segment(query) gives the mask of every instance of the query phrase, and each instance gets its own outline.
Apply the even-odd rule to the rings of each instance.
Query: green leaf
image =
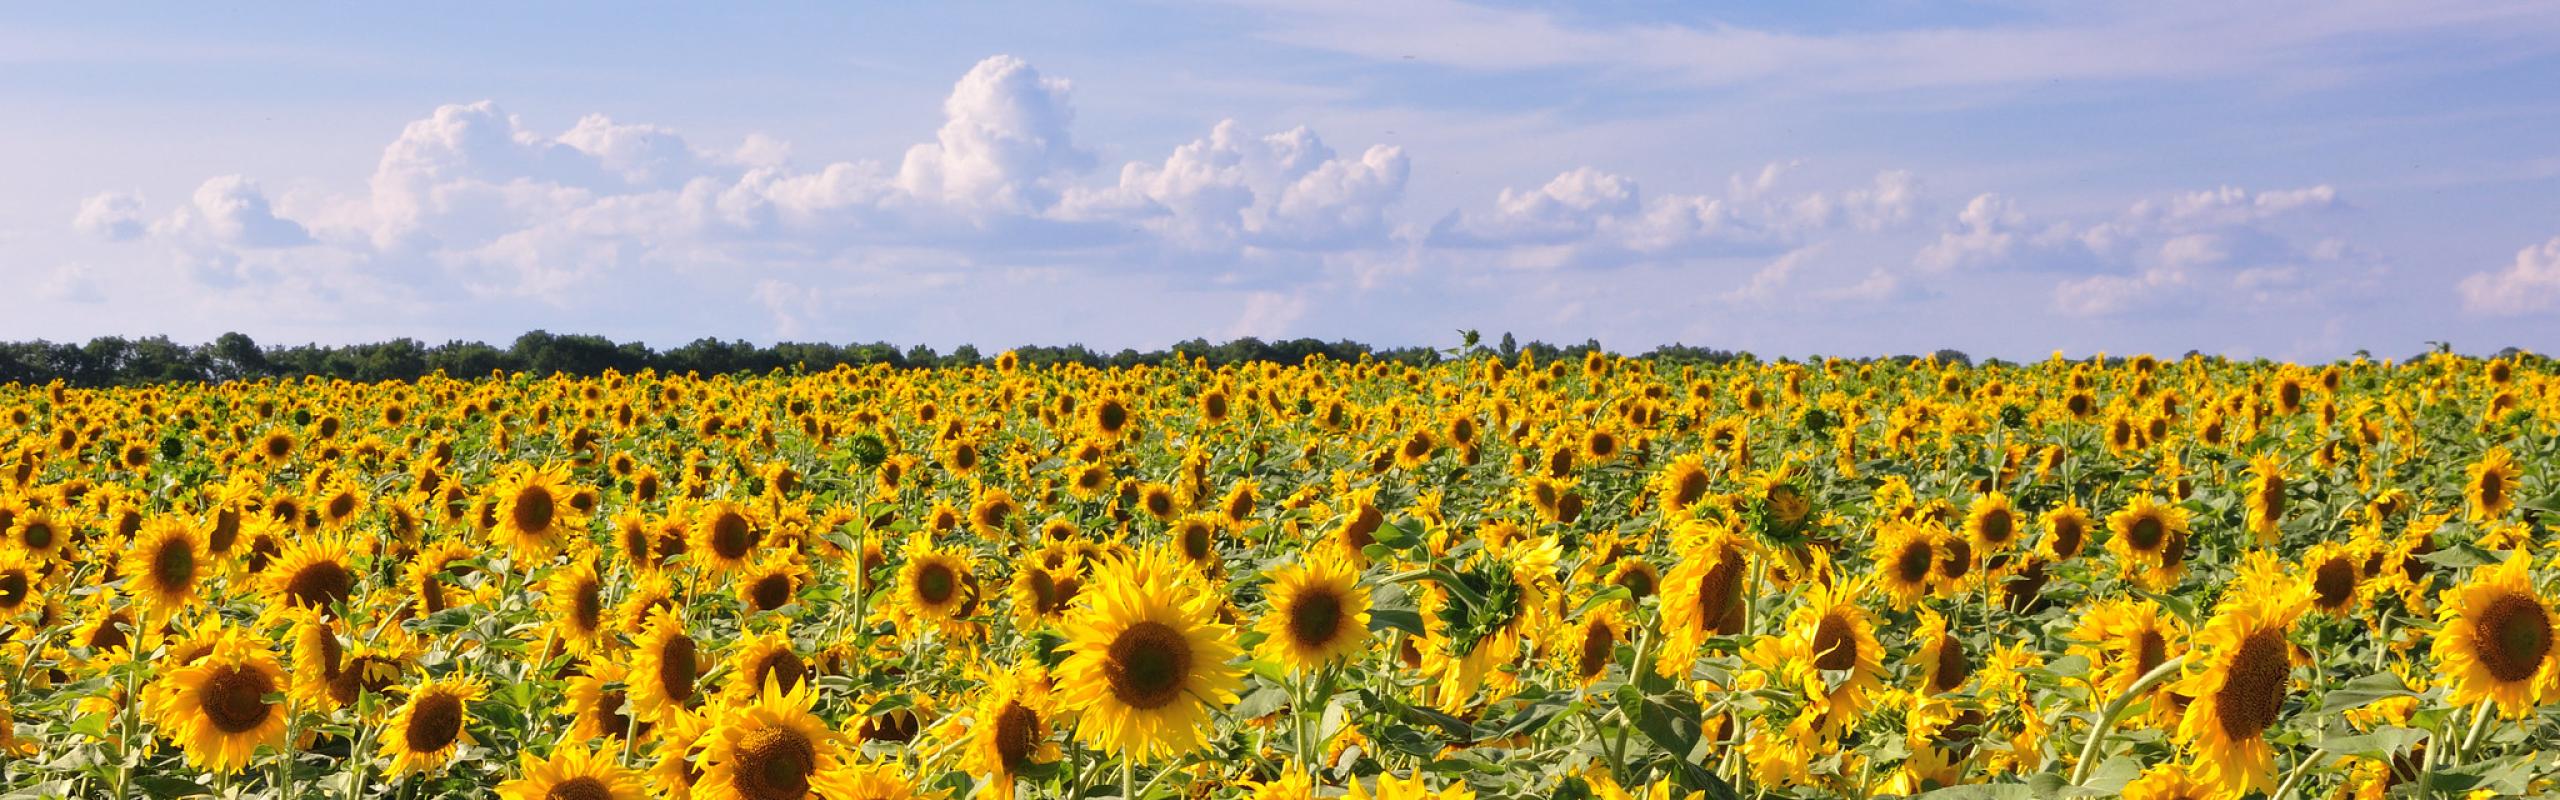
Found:
[[[2316,749],[2333,754],[2361,756],[2376,759],[2385,759],[2404,751],[2411,745],[2427,737],[2427,732],[2394,726],[2381,728],[2366,734],[2323,737],[2312,743]]]
[[[2320,714],[2334,713],[2394,697],[2415,697],[2418,693],[2408,689],[2396,674],[2381,673],[2352,680],[2340,688],[2329,691],[2322,696]]]

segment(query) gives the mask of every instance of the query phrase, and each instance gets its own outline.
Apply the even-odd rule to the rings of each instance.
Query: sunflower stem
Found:
[[[2313,754],[2306,754],[2300,758],[2296,767],[2287,774],[2274,793],[2270,797],[2274,800],[2287,800],[2298,787],[2307,774],[2310,768],[2318,763],[2318,757]]]
[[[1134,775],[1134,759],[1123,756],[1122,760],[1121,781],[1121,800],[1136,800],[1136,785]]]
[[[2108,735],[2125,710],[2137,699],[2178,671],[2183,665],[2185,659],[2181,656],[2169,659],[2145,674],[2126,690],[2114,698],[2104,707],[2080,753],[2080,757],[2074,765],[2069,783],[2074,786],[2082,785],[2086,780]]]
[[[2454,754],[2457,758],[2467,760],[2482,738],[2494,714],[2493,707],[2493,700],[2485,698],[2473,708],[2473,720],[2463,740]]]

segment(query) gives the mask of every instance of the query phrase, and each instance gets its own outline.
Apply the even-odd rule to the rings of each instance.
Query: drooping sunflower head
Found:
[[[2271,544],[2287,506],[2288,481],[2280,461],[2272,454],[2262,453],[2252,458],[2249,469],[2250,478],[2245,487],[2246,522],[2249,530],[2258,535],[2261,544]]]
[[[2451,598],[2438,609],[2439,628],[2433,642],[2433,656],[2440,670],[2451,678],[2451,701],[2462,706],[2494,699],[2504,714],[2515,718],[2531,712],[2540,703],[2560,696],[2560,659],[2553,656],[2556,628],[2550,600],[2540,595],[2530,574],[2531,556],[2521,551],[2500,564],[2476,568],[2468,581],[2450,592]]]
[[[2116,696],[2128,691],[2144,676],[2186,650],[2186,630],[2176,617],[2165,614],[2157,604],[2147,599],[2116,599],[2100,602],[2083,613],[2077,625],[2066,634],[2072,654],[2084,656],[2091,664],[2088,676],[2093,689],[2103,696]],[[2154,688],[2151,715],[2142,719],[2165,725],[2174,723],[2174,707],[2158,700],[2162,690]]]
[[[446,677],[429,679],[409,689],[407,699],[394,714],[382,736],[383,746],[392,759],[391,774],[400,775],[438,768],[451,761],[458,745],[474,741],[467,729],[469,719],[468,704],[481,698],[486,689],[476,678]]]
[[[1920,612],[1919,630],[1914,639],[1918,646],[1909,658],[1922,672],[1921,689],[1926,693],[1941,694],[1960,690],[1972,675],[1974,666],[1962,640],[1949,632],[1945,618],[1936,612],[1924,609]]]
[[[1295,671],[1308,671],[1355,654],[1368,644],[1369,593],[1358,586],[1358,574],[1340,560],[1310,557],[1274,572],[1267,593],[1271,606],[1254,627],[1267,636],[1260,647],[1264,657],[1274,659]]]
[[[634,642],[630,672],[629,695],[634,712],[664,725],[670,717],[685,712],[695,703],[701,664],[699,644],[687,631],[681,616],[660,608],[650,613],[646,625]]]
[[[1674,536],[1679,562],[1662,580],[1661,604],[1666,637],[1654,668],[1663,675],[1686,674],[1703,643],[1710,637],[1741,632],[1748,607],[1744,592],[1750,583],[1750,567],[1744,538],[1723,525],[1696,521],[1683,526]]]

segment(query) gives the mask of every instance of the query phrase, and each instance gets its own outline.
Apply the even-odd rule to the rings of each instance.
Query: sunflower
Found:
[[[2508,450],[2503,447],[2492,447],[2484,454],[2480,461],[2467,468],[2464,494],[2470,521],[2481,522],[2502,518],[2514,505],[2513,498],[2521,474]]]
[[[1161,551],[1150,551],[1104,564],[1085,594],[1090,602],[1070,610],[1064,625],[1068,654],[1060,668],[1060,703],[1078,715],[1076,735],[1090,745],[1126,758],[1142,760],[1190,752],[1204,744],[1211,708],[1234,703],[1242,671],[1230,663],[1239,654],[1229,627],[1215,619],[1222,597],[1198,586]]]
[[[2183,547],[2179,542],[2188,534],[2188,514],[2183,507],[2162,503],[2149,495],[2137,498],[2125,507],[2109,515],[2108,524],[2113,534],[2108,543],[2128,571],[2144,567],[2158,567],[2164,563],[2166,554],[2174,548]]]
[[[637,677],[629,682],[628,690],[633,712],[663,725],[670,716],[687,710],[694,703],[699,672],[699,644],[686,632],[684,620],[674,612],[661,609],[650,613],[646,625],[635,639],[631,672]]]
[[[968,516],[971,529],[982,537],[992,540],[1010,539],[1020,525],[1021,507],[1006,489],[991,487],[979,493],[971,505]]]
[[[1353,781],[1346,796],[1352,800],[1474,800],[1476,794],[1462,781],[1453,781],[1437,792],[1430,790],[1422,773],[1417,772],[1409,777],[1400,779],[1388,774],[1379,774],[1373,790]]]
[[[286,690],[285,673],[267,646],[228,630],[219,636],[210,652],[194,662],[165,672],[160,680],[152,716],[164,735],[177,741],[192,766],[224,775],[244,768],[261,746],[284,747],[289,708],[267,699]]]
[[[521,560],[536,561],[552,556],[574,535],[583,530],[584,516],[570,501],[573,491],[568,484],[568,469],[563,465],[537,466],[517,463],[501,471],[491,490],[491,497],[496,501],[490,533],[496,543],[509,547]]]
[[[701,740],[703,750],[702,775],[693,785],[693,796],[702,800],[797,800],[808,797],[850,797],[840,784],[845,769],[842,737],[810,711],[811,687],[805,686],[786,692],[768,686],[753,702],[723,709]]]
[[[2452,598],[2438,609],[2439,629],[2433,641],[2433,655],[2441,673],[2451,678],[2450,700],[2458,707],[2493,699],[2507,717],[2523,717],[2540,703],[2560,696],[2560,659],[2553,656],[2555,629],[2550,600],[2540,595],[2530,574],[2531,556],[2521,551],[2498,565],[2476,568],[2470,579],[2450,592]]]
[[[162,515],[147,522],[122,557],[122,572],[130,578],[128,588],[154,617],[165,618],[188,607],[197,600],[199,577],[210,571],[203,545],[192,525],[182,517]]]
[[[1081,564],[1079,560],[1062,555],[1053,562],[1044,555],[1053,551],[1051,547],[1022,557],[1017,563],[1010,586],[1012,603],[1017,623],[1023,630],[1027,631],[1060,617],[1081,588]],[[1056,547],[1055,551],[1064,551],[1064,547]]]
[[[36,566],[29,563],[21,552],[14,548],[0,548],[0,614],[15,615],[31,608],[43,608],[47,604],[44,592],[44,575]]]
[[[571,718],[571,734],[581,740],[590,740],[609,736],[634,741],[646,738],[654,727],[649,720],[635,718],[628,713],[627,669],[618,663],[605,660],[590,661],[585,672],[570,678],[563,693],[564,703],[558,712]]]
[[[1945,618],[1934,611],[1923,609],[1919,614],[1919,631],[1913,640],[1919,644],[1909,659],[1922,670],[1921,690],[1929,694],[1942,694],[1955,691],[1963,687],[1975,669],[1961,639],[1951,634]]]
[[[1306,672],[1359,653],[1369,640],[1370,594],[1358,585],[1358,573],[1341,561],[1310,556],[1273,573],[1267,592],[1271,605],[1254,627],[1266,636],[1259,648],[1261,658],[1277,661],[1293,671]]]
[[[1897,610],[1908,609],[1931,591],[1938,577],[1937,565],[1941,557],[1937,550],[1938,538],[1928,528],[1903,520],[1887,520],[1875,534],[1875,548],[1870,557],[1876,565],[1879,581]]]
[[[2072,503],[2066,502],[2042,513],[2040,517],[2046,535],[2037,548],[2048,560],[2061,561],[2076,558],[2085,548],[2093,523],[2087,511]]]
[[[913,782],[895,762],[874,764],[857,764],[846,767],[835,780],[836,792],[830,800],[917,800],[919,796]]]
[[[552,634],[564,644],[570,652],[582,656],[595,653],[602,646],[606,619],[606,609],[603,598],[604,587],[590,559],[579,558],[552,572],[546,583],[545,594],[551,617]]]
[[[1969,505],[1964,525],[1966,533],[1975,550],[1987,556],[2004,551],[2016,540],[2020,525],[2018,514],[2005,493],[1993,492],[1975,498]]]
[[[2170,763],[2155,765],[2146,769],[2122,788],[2121,795],[2124,800],[2199,800],[2221,794],[2208,785],[2196,779],[2189,768],[2183,765]]]
[[[2308,601],[2308,591],[2287,591],[2244,585],[2226,594],[2197,634],[2182,676],[2172,687],[2173,692],[2190,699],[2174,731],[2196,781],[2234,795],[2253,789],[2274,793],[2272,748],[2264,736],[2281,718],[2289,690],[2292,646],[2288,636]]]
[[[331,615],[353,598],[359,575],[353,566],[343,539],[330,533],[296,537],[263,574],[266,591],[275,601],[270,610],[307,610]]]
[[[2348,617],[2361,607],[2366,593],[2361,567],[2366,558],[2359,547],[2328,542],[2322,542],[2313,546],[2301,559],[2302,571],[2308,575],[2314,592],[2313,607],[2320,611],[2341,617]]]
[[[638,777],[617,762],[609,740],[604,748],[590,749],[584,742],[564,740],[552,749],[549,758],[538,758],[529,750],[520,754],[519,778],[504,782],[497,787],[497,794],[506,800],[641,800],[645,796]]]
[[[1673,539],[1679,544],[1680,561],[1662,581],[1661,605],[1665,639],[1654,669],[1663,676],[1686,674],[1709,637],[1739,633],[1743,628],[1749,604],[1744,598],[1749,572],[1744,540],[1725,527],[1707,522],[1691,522],[1682,526]]]
[[[407,699],[393,715],[383,734],[386,750],[392,755],[391,774],[396,776],[438,768],[451,761],[458,745],[474,741],[467,729],[469,719],[467,705],[483,696],[485,688],[476,678],[432,678],[410,688]]]
[[[2250,477],[2245,488],[2245,518],[2247,529],[2256,535],[2259,546],[2273,546],[2279,532],[2279,525],[2287,505],[2288,482],[2280,461],[2271,453],[2253,456],[2249,468]]]
[[[920,637],[926,630],[939,630],[955,636],[966,629],[965,610],[975,605],[976,583],[969,562],[959,550],[946,550],[936,547],[929,534],[919,531],[911,537],[905,553],[905,562],[898,570],[893,614],[903,634]]]
[[[810,578],[810,570],[800,562],[796,551],[779,550],[745,571],[737,583],[736,591],[739,601],[756,611],[774,611],[794,601],[799,590]]]
[[[693,515],[688,551],[697,556],[705,569],[717,576],[744,569],[754,562],[765,534],[764,526],[756,510],[730,501],[722,500],[705,504]]]
[[[1579,685],[1588,688],[1608,676],[1609,667],[1617,662],[1617,646],[1627,640],[1628,624],[1620,618],[1619,603],[1604,603],[1585,612],[1582,619],[1564,628],[1553,649]]]
[[[62,552],[71,535],[63,521],[57,518],[53,512],[40,506],[32,505],[17,515],[15,526],[8,531],[9,543],[32,560],[39,563],[51,561]]]
[[[2176,617],[2164,614],[2158,605],[2149,599],[2115,599],[2099,603],[2082,614],[2077,625],[2065,634],[2069,653],[2082,656],[2090,663],[2086,678],[2097,697],[2113,697],[2125,693],[2145,675],[2185,651],[2187,634],[2184,626]],[[2151,705],[2149,720],[2165,728],[2176,722],[2176,708],[2165,702]],[[2162,690],[2155,687],[2151,692],[2156,699]]]
[[[1666,515],[1674,516],[1682,514],[1705,498],[1712,484],[1702,455],[1693,453],[1673,459],[1656,477],[1655,492]]]
[[[809,675],[809,663],[795,650],[789,637],[777,630],[743,636],[733,647],[730,659],[730,681],[722,693],[733,705],[751,705],[769,684],[785,692],[796,691]]]
[[[1213,568],[1220,562],[1219,535],[1224,528],[1220,518],[1213,514],[1194,513],[1182,516],[1171,524],[1167,534],[1185,563],[1204,570]]]
[[[1874,623],[1867,611],[1855,602],[1867,589],[1863,581],[1843,581],[1814,587],[1806,594],[1807,604],[1792,612],[1787,623],[1788,636],[1798,640],[1798,651],[1814,669],[1824,673],[1824,728],[1835,732],[1862,714],[1870,703],[1870,693],[1882,687],[1882,649],[1874,635]],[[1841,677],[1829,677],[1833,673],[1846,673]]]
[[[980,795],[1008,799],[1014,798],[1017,780],[1027,768],[1060,760],[1060,747],[1050,739],[1050,730],[1057,712],[1048,678],[1035,664],[995,673],[988,682],[985,696],[977,706],[968,735],[966,769],[981,780]]]

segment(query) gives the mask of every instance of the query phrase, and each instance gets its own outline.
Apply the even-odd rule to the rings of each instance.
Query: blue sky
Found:
[[[62,5],[0,10],[0,278],[0,339],[163,333],[192,342],[237,329],[268,343],[510,337],[533,327],[674,345],[697,337],[1156,348],[1194,335],[1345,338],[1388,344],[1448,344],[1460,327],[1638,351],[1672,341],[1781,354],[2186,352],[2326,360],[2362,349],[2396,358],[2445,340],[2464,350],[2560,349],[2560,18],[2547,3],[1670,3],[1495,4],[1424,0],[1408,3],[758,5],[752,9],[560,5],[216,11],[177,5],[108,20]]]

